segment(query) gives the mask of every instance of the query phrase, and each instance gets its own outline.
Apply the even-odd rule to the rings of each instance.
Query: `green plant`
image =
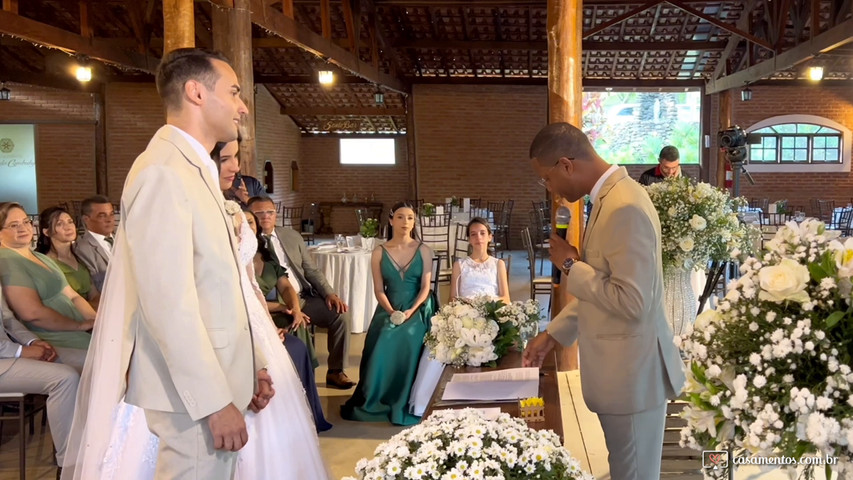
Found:
[[[373,238],[378,236],[379,230],[379,221],[373,218],[369,218],[364,220],[360,227],[360,233],[362,237],[369,238]]]
[[[424,203],[422,206],[422,215],[425,216],[431,216],[435,215],[436,210],[434,205],[431,203]]]

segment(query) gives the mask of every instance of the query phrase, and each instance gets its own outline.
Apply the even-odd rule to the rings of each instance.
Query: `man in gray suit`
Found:
[[[552,234],[550,240],[550,258],[565,274],[563,283],[574,298],[551,322],[546,331],[533,339],[523,353],[523,366],[540,366],[546,354],[557,345],[569,345],[578,340],[583,397],[590,409],[598,414],[609,453],[610,475],[613,480],[650,480],[659,478],[666,403],[680,392],[685,379],[680,358],[664,313],[660,221],[645,189],[629,177],[625,168],[610,165],[597,154],[582,131],[567,123],[555,123],[542,129],[531,143],[530,156],[532,167],[548,190],[572,203],[589,194],[593,206],[583,238],[583,255],[564,239]]]
[[[86,228],[86,233],[79,238],[75,244],[74,251],[77,256],[90,272],[95,286],[102,293],[104,279],[109,262],[112,257],[112,248],[114,241],[115,220],[114,208],[110,200],[103,196],[98,195],[84,199],[81,206],[82,220]]]
[[[57,352],[48,342],[41,340],[23,326],[6,306],[4,298],[0,293],[0,319],[3,327],[0,331],[0,393],[11,393],[15,392],[48,395],[46,406],[51,435],[55,446],[57,464],[61,466],[64,459],[73,416],[79,379],[77,371],[72,367],[54,362],[57,358]]]
[[[249,209],[258,217],[259,227],[266,238],[271,252],[279,263],[287,269],[290,274],[290,281],[302,299],[302,312],[309,316],[311,324],[328,329],[328,341],[329,359],[326,380],[327,386],[340,389],[349,389],[355,385],[344,372],[349,342],[350,316],[347,305],[341,300],[311,259],[301,235],[290,227],[276,227],[276,207],[269,197],[255,197],[249,200]],[[282,329],[288,325],[279,325]]]

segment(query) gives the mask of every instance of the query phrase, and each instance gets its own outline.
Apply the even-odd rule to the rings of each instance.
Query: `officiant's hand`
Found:
[[[257,413],[267,406],[272,397],[275,395],[275,391],[272,386],[273,382],[269,374],[266,369],[258,370],[258,392],[253,397],[249,407],[253,412]]]
[[[549,333],[545,332],[539,334],[529,342],[523,353],[522,362],[522,367],[541,367],[544,361],[545,356],[559,344]]]
[[[232,402],[222,409],[208,416],[208,422],[214,441],[214,448],[218,450],[238,451],[245,445],[248,440],[248,435],[243,414],[237,408]]]
[[[550,261],[559,268],[562,268],[563,263],[568,259],[571,258],[575,260],[579,260],[580,256],[577,248],[568,243],[568,241],[555,234],[552,234],[549,239],[550,245],[549,251],[550,255]]]

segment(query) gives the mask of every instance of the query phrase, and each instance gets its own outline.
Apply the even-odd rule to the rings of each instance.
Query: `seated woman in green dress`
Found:
[[[342,417],[349,420],[378,422],[387,421],[399,425],[412,425],[419,422],[420,417],[409,413],[408,402],[422,353],[424,336],[429,331],[431,318],[435,311],[435,302],[430,290],[432,250],[418,240],[415,228],[417,220],[414,208],[406,203],[399,203],[392,207],[390,225],[391,237],[388,242],[373,251],[371,260],[375,294],[379,304],[367,332],[360,367],[360,378],[353,395],[341,408]]]
[[[36,246],[36,251],[50,257],[56,264],[62,272],[71,288],[88,301],[96,311],[100,297],[100,293],[94,285],[89,271],[80,261],[74,251],[73,246],[77,238],[77,228],[71,216],[63,207],[49,207],[40,213],[39,224],[41,228]]]
[[[3,286],[3,293],[11,310],[31,331],[57,348],[62,359],[62,349],[74,349],[82,351],[84,360],[91,336],[87,332],[93,328],[96,313],[89,303],[70,287],[61,271],[50,258],[31,249],[33,230],[32,223],[21,205],[13,202],[0,203],[0,280]],[[64,361],[70,365],[77,366],[71,361]]]

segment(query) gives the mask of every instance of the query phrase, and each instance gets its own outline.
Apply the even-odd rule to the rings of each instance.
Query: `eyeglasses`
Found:
[[[543,177],[538,180],[539,187],[540,186],[544,188],[547,187],[547,184],[549,180],[544,177]],[[551,171],[556,167],[559,162],[559,158],[547,171],[546,173],[546,177],[548,177],[549,176]]]
[[[274,210],[267,210],[263,211],[260,211],[254,212],[256,216],[260,217],[263,216],[271,216],[275,214],[277,212]]]
[[[33,224],[31,220],[27,219],[20,223],[13,223],[1,228],[0,230],[4,229],[19,230],[31,228]]]

